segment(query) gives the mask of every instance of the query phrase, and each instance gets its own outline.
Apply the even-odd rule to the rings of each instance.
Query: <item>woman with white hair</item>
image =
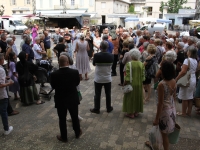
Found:
[[[187,54],[188,58],[184,60],[183,65],[179,74],[176,78],[175,80],[177,81],[186,74],[189,69],[190,75],[191,73],[190,82],[189,80],[190,84],[189,87],[180,87],[179,94],[178,93],[178,98],[182,100],[182,112],[177,112],[177,115],[180,116],[189,116],[191,115],[193,103],[194,93],[196,89],[196,75],[195,75],[197,68],[197,59],[196,61],[197,55],[197,51],[196,47],[192,46],[189,46]]]
[[[39,64],[41,59],[42,59],[42,54],[45,54],[47,52],[43,50],[42,49],[40,45],[39,46],[40,40],[39,36],[38,38],[37,36],[35,39],[35,44],[33,45],[33,49],[34,55],[36,62],[36,64]]]
[[[7,45],[6,52],[5,59],[8,60],[9,54],[9,53],[13,51],[12,48],[12,47],[14,43],[13,39],[11,38],[7,38],[6,41]]]
[[[131,84],[134,90],[128,93],[124,94],[123,103],[123,112],[127,112],[125,116],[130,118],[132,119],[135,117],[137,117],[139,112],[143,112],[143,88],[142,84],[145,79],[145,70],[144,65],[141,61],[140,63],[141,54],[139,50],[135,48],[135,49],[130,50],[129,53],[132,59],[133,60],[129,63],[126,64],[125,78],[124,85]],[[130,69],[132,70],[132,81],[130,81]],[[130,64],[131,62],[131,68],[130,68]]]
[[[176,47],[177,58],[174,63],[176,64],[176,75],[179,75],[177,74],[181,71],[181,67],[183,63],[185,58],[184,49],[183,49],[185,44],[183,42],[179,42]]]

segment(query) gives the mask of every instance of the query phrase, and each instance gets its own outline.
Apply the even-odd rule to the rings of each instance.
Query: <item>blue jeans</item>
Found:
[[[0,114],[2,119],[3,127],[4,125],[4,130],[7,131],[9,130],[8,121],[7,107],[8,105],[8,98],[4,98],[6,99],[1,99],[0,102]]]

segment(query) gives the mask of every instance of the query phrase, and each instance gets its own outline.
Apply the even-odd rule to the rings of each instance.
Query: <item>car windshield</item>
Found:
[[[17,20],[13,20],[14,24],[17,25],[23,25],[22,22],[23,21]]]

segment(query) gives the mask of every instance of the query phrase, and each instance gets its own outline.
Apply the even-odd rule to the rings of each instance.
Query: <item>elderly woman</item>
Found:
[[[14,42],[12,38],[7,38],[6,40],[7,46],[6,51],[5,60],[8,60],[9,54],[11,52],[13,52],[12,45],[13,47]]]
[[[39,36],[38,38],[37,36],[35,39],[35,44],[33,46],[34,55],[36,62],[36,64],[39,64],[41,59],[42,59],[42,54],[46,54],[47,53],[43,50],[42,49],[40,45],[39,46],[40,40]]]
[[[22,51],[26,53],[27,61],[32,62],[34,58],[34,53],[30,45],[31,39],[28,37],[26,37],[25,40],[25,42],[22,47]]]
[[[188,70],[189,70],[191,74],[190,81],[190,86],[188,87],[180,87],[179,94],[178,93],[178,98],[182,100],[182,112],[177,112],[177,115],[182,116],[190,116],[192,111],[193,99],[195,97],[193,97],[196,87],[196,77],[195,73],[197,69],[197,59],[196,61],[197,55],[197,49],[193,46],[189,46],[187,54],[188,58],[184,60],[183,65],[179,74],[176,78],[175,80],[177,81],[186,74]]]
[[[131,118],[132,119],[135,117],[137,117],[139,112],[143,112],[143,88],[142,84],[145,79],[145,70],[144,66],[142,62],[140,62],[141,54],[139,50],[137,49],[131,49],[129,53],[132,59],[131,64],[131,68],[129,63],[127,63],[126,68],[125,76],[125,80],[124,85],[131,84],[134,90],[128,93],[124,94],[123,103],[123,112],[124,112],[128,113],[124,116]],[[132,81],[130,81],[130,69],[133,69],[132,70]]]
[[[143,43],[144,51],[142,53],[141,61],[144,62],[148,56],[147,48],[149,44],[149,42],[145,42]]]
[[[184,43],[183,42],[179,42],[176,47],[177,58],[175,62],[174,62],[176,65],[176,75],[178,75],[181,70],[181,67],[184,61],[185,57],[184,50],[183,51],[184,45]]]
[[[93,46],[94,52],[98,53],[100,49],[101,37],[99,36],[99,32],[95,32],[95,36],[93,42],[94,48]]]
[[[90,61],[92,59],[94,50],[93,49],[94,45],[93,42],[93,38],[90,34],[90,32],[86,32],[85,41],[87,41],[89,46],[89,50],[87,51],[89,58]]]
[[[16,65],[16,69],[18,74],[18,80],[20,87],[20,94],[21,102],[25,105],[29,105],[33,103],[34,103],[35,99],[37,101],[36,103],[37,105],[42,104],[45,102],[40,100],[39,101],[39,96],[37,90],[34,80],[36,79],[34,75],[38,68],[38,66],[34,64],[29,61],[27,61],[27,53],[22,51],[23,52],[20,52],[18,56],[20,60]]]
[[[147,48],[148,56],[145,61],[144,63],[145,69],[145,81],[143,82],[144,88],[147,93],[147,96],[146,96],[144,101],[147,102],[149,101],[151,94],[151,82],[152,78],[156,77],[155,76],[154,71],[154,65],[153,67],[154,63],[158,62],[156,60],[155,52],[156,54],[156,48],[153,44],[149,44]]]
[[[161,62],[163,54],[163,50],[161,46],[160,45],[161,40],[159,39],[155,39],[154,44],[156,47],[156,56],[158,64]]]
[[[43,51],[45,51],[44,43],[45,35],[44,34],[40,34],[39,36],[40,40],[39,44]]]

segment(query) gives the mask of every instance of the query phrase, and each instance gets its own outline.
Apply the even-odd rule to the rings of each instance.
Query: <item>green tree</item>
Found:
[[[184,9],[182,8],[187,9],[191,9],[191,7],[182,7],[184,6],[182,5],[187,3],[187,0],[168,0],[168,2],[164,3],[165,2],[161,1],[160,8],[160,12],[164,13],[163,12],[163,8],[164,6],[168,6],[168,13],[178,13],[179,9]]]
[[[129,13],[135,14],[133,13],[135,13],[134,6],[132,5],[130,5],[128,12]]]
[[[3,16],[5,10],[3,5],[1,5],[0,8],[0,16]]]

